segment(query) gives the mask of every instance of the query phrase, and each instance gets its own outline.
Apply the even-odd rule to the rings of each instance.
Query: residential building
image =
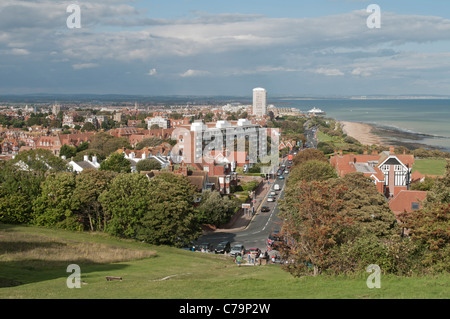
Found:
[[[411,182],[411,172],[414,161],[414,156],[405,154],[401,155],[396,155],[392,146],[389,151],[385,151],[378,154],[370,154],[356,155],[352,153],[344,155],[341,151],[339,154],[335,153],[330,159],[330,163],[336,170],[339,176],[342,177],[351,172],[359,172],[373,179],[378,191],[383,194],[388,198],[395,197],[401,190],[409,190]]]
[[[263,88],[255,88],[253,91],[253,109],[252,114],[256,116],[261,117],[265,116],[267,112],[267,91]]]
[[[72,159],[69,163],[69,166],[72,167],[73,171],[79,173],[86,169],[98,169],[100,166],[100,162],[99,164],[96,156],[92,156],[92,161],[90,160],[88,155],[83,156],[83,161],[74,162]]]
[[[427,196],[427,191],[416,191],[410,190],[408,191],[402,190],[394,197],[389,201],[389,206],[392,211],[397,215],[405,212],[409,213],[419,209],[423,208],[423,204],[422,204],[425,200]]]
[[[43,136],[39,137],[36,143],[36,149],[46,149],[51,151],[54,155],[59,156],[62,145],[59,135],[55,136]]]
[[[228,150],[234,153],[234,150],[243,151],[240,148],[248,146],[248,155],[251,162],[256,163],[259,156],[264,156],[264,154],[260,154],[260,150],[265,150],[267,147],[267,130],[263,129],[246,119],[240,119],[237,121],[226,121],[222,120],[205,124],[201,121],[196,121],[189,126],[185,126],[178,128],[177,135],[177,141],[176,152],[173,152],[172,157],[175,162],[196,163],[202,163],[205,159],[205,155],[209,154],[212,150],[219,151]],[[206,160],[212,160],[212,158],[206,158]]]
[[[153,125],[157,125],[160,129],[167,129],[171,127],[171,121],[167,118],[159,116],[155,116],[157,117],[151,117],[146,119],[145,121],[147,124],[149,130],[151,129]]]

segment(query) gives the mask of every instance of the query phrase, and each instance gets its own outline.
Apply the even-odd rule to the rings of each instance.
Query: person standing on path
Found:
[[[239,268],[242,262],[242,258],[240,254],[238,254],[238,256],[236,258],[236,262],[238,266]]]

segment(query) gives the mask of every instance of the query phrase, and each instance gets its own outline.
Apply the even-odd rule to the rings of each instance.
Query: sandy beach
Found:
[[[384,140],[380,137],[376,136],[375,134],[371,133],[372,129],[372,126],[367,124],[355,122],[340,121],[339,123],[342,125],[344,133],[358,140],[361,144],[366,145],[384,145]]]

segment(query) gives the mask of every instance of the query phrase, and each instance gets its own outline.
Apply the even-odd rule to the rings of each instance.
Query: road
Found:
[[[261,212],[259,206],[256,214],[255,214],[247,227],[242,230],[220,230],[201,236],[196,242],[200,243],[205,242],[211,243],[215,248],[220,241],[230,241],[231,245],[238,244],[243,244],[246,249],[251,248],[258,248],[264,251],[267,249],[267,238],[275,230],[279,231],[281,228],[281,222],[277,215],[279,211],[278,204],[278,200],[284,197],[285,179],[279,180],[278,177],[275,181],[271,179],[270,184],[271,188],[265,197],[261,205],[261,206],[266,206],[270,208],[270,212]],[[274,191],[274,185],[277,184],[280,186],[280,190],[275,192],[277,193],[275,202],[267,202],[267,195],[272,191]],[[289,175],[288,174],[284,174],[285,178]]]
[[[317,131],[317,127],[316,126],[312,127],[309,130],[307,127],[310,121],[306,121],[304,125],[305,128],[304,132],[304,136],[306,137],[306,146],[309,148],[316,148],[318,143],[317,139],[315,137]]]
[[[279,231],[281,228],[281,221],[277,216],[279,212],[278,204],[278,200],[284,198],[284,192],[286,180],[290,176],[284,173],[285,179],[279,180],[278,177],[275,181],[271,179],[271,190],[266,194],[268,194],[274,190],[274,184],[280,185],[280,191],[277,192],[276,201],[274,202],[267,202],[267,195],[261,205],[261,206],[266,206],[270,208],[270,212],[260,212],[260,207],[257,207],[257,212],[252,219],[247,227],[244,229],[219,230],[202,236],[195,242],[200,243],[208,242],[214,246],[215,248],[220,241],[229,241],[232,247],[235,244],[243,244],[246,249],[251,248],[258,248],[264,251],[267,249],[267,237],[274,231]],[[307,140],[306,147],[311,148],[317,148],[317,141],[315,135],[318,127],[313,127],[307,130],[305,122],[305,129],[304,133]],[[287,166],[287,161],[286,159],[279,162]]]

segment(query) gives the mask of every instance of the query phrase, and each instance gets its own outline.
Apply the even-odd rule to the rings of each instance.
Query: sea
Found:
[[[337,120],[365,123],[392,133],[392,139],[401,142],[407,143],[422,144],[426,148],[433,148],[445,151],[450,152],[450,99],[311,99],[289,98],[282,98],[275,100],[273,104],[278,107],[287,107],[299,109],[305,113],[314,107],[326,112],[326,116]]]

